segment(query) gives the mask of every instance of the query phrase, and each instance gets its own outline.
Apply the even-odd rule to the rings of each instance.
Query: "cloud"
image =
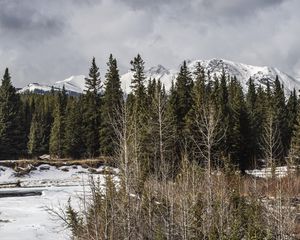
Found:
[[[118,58],[122,73],[128,69],[130,60],[139,52],[146,61],[147,66],[161,64],[174,69],[185,59],[189,59],[221,57],[232,60],[251,64],[275,66],[293,75],[298,75],[300,54],[299,41],[300,32],[298,24],[300,20],[298,12],[300,2],[296,0],[227,0],[191,0],[187,1],[175,0],[90,0],[86,1],[74,0],[59,0],[55,1],[37,0],[0,0],[0,70],[7,66],[11,68],[14,83],[18,86],[23,86],[30,82],[51,82],[63,79],[73,74],[87,74],[91,58],[95,56],[103,77],[105,72],[107,58],[111,52]]]

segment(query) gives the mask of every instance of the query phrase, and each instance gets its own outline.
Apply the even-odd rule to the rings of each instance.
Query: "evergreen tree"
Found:
[[[25,132],[22,126],[22,114],[21,103],[19,95],[16,93],[16,89],[12,86],[11,79],[8,68],[6,68],[2,81],[2,84],[0,88],[0,159],[5,159],[18,158],[21,154],[25,152]]]
[[[121,89],[121,85],[118,67],[117,66],[117,61],[111,54],[107,63],[108,69],[106,75],[105,74],[106,79],[104,84],[105,90],[102,100],[101,113],[102,115],[100,133],[100,138],[101,154],[111,156],[115,153],[116,148],[115,144],[116,140],[115,132],[113,126],[113,125],[117,118],[123,101],[123,93]]]
[[[147,93],[145,85],[145,80],[144,65],[145,63],[139,54],[131,61],[131,63],[133,75],[131,82],[132,95],[128,97],[128,102],[130,103],[129,107],[129,111],[131,116],[133,129],[135,154],[133,158],[138,159],[141,168],[145,176],[149,173],[150,169],[150,157],[151,153],[149,145],[149,129],[150,131],[149,124],[150,122],[148,108],[147,104],[149,99]]]
[[[274,84],[273,103],[274,119],[276,123],[278,126],[280,139],[282,148],[280,151],[281,152],[280,157],[282,158],[287,154],[288,150],[288,142],[289,144],[288,133],[289,135],[288,128],[287,110],[286,106],[285,101],[284,89],[280,82],[278,78],[278,76],[277,75]]]
[[[28,134],[27,151],[31,156],[35,157],[40,155],[49,153],[49,147],[50,137],[53,119],[53,96],[50,94],[42,95],[30,94],[28,99],[31,116],[30,119],[32,119],[30,123],[30,129]]]
[[[259,120],[261,116],[258,111],[257,106],[258,102],[258,98],[256,88],[254,82],[252,78],[250,78],[247,83],[248,87],[248,88],[246,96],[246,105],[248,114],[249,122],[249,131],[247,145],[249,149],[248,158],[252,163],[253,163],[257,157],[259,152],[259,143],[260,139],[259,134],[259,127],[260,123]]]
[[[186,126],[188,130],[189,135],[192,140],[189,142],[190,148],[190,149],[194,148],[192,152],[199,152],[197,144],[201,141],[201,136],[199,139],[199,133],[196,129],[198,128],[197,123],[198,120],[199,122],[199,115],[203,114],[204,107],[205,108],[207,108],[210,96],[210,91],[211,91],[210,87],[207,87],[205,83],[205,74],[204,69],[198,61],[196,68],[194,72],[195,80],[192,91],[192,105],[187,115],[186,120]],[[198,160],[196,161],[201,161],[201,153],[200,156],[195,155],[193,158]]]
[[[89,92],[93,94],[95,96],[97,96],[102,87],[101,82],[100,74],[98,66],[97,67],[95,57],[93,57],[92,62],[92,64],[89,71],[89,77],[85,78],[85,85],[86,89],[85,92]]]
[[[28,153],[33,157],[48,153],[49,149],[50,148],[46,148],[50,145],[48,144],[47,143],[45,147],[45,141],[47,137],[45,133],[46,127],[43,121],[44,121],[43,117],[40,115],[43,113],[34,113],[33,117],[32,118],[30,130],[28,138],[28,143],[27,145],[28,149]]]
[[[101,103],[100,100],[100,91],[102,87],[101,82],[99,69],[96,64],[95,58],[93,58],[91,67],[89,73],[89,77],[85,79],[86,84],[86,88],[84,100],[83,123],[84,129],[83,133],[84,133],[85,138],[84,142],[86,147],[86,153],[88,157],[95,157],[99,155],[100,144],[99,141],[99,133],[101,117],[100,112]]]
[[[217,103],[216,101],[217,106],[216,106],[219,111],[220,117],[220,123],[221,121],[220,128],[221,128],[224,135],[222,139],[219,144],[220,154],[221,152],[222,156],[228,158],[229,152],[229,147],[230,143],[229,134],[230,129],[229,122],[229,118],[230,112],[228,100],[228,95],[227,78],[224,70],[223,68],[220,78],[220,84],[218,88],[217,95]]]
[[[67,98],[65,89],[63,88],[62,92],[59,92],[57,95],[55,107],[53,116],[54,120],[51,131],[50,140],[49,150],[50,154],[59,158],[63,157],[63,151],[65,144],[65,120],[66,100]]]
[[[82,113],[81,98],[78,99],[80,100],[72,99],[68,101],[66,118],[65,123],[65,142],[63,150],[65,156],[70,157],[76,159],[80,158],[84,155],[85,148],[83,140],[82,121]]]
[[[296,120],[295,124],[293,128],[294,128],[293,134],[291,140],[291,149],[292,155],[291,157],[295,158],[294,160],[298,161],[299,164],[300,154],[300,112],[298,111]]]
[[[131,81],[131,86],[132,92],[134,96],[134,106],[134,110],[140,117],[145,116],[145,110],[147,102],[145,82],[146,77],[145,76],[144,69],[144,65],[145,63],[141,57],[139,53],[131,62],[132,67],[131,70],[133,73],[133,77]]]
[[[177,123],[179,138],[182,139],[185,137],[184,134],[184,130],[186,122],[186,117],[191,108],[191,107],[193,103],[192,92],[193,86],[193,82],[190,71],[189,71],[187,66],[186,61],[184,61],[181,67],[178,75],[176,81],[175,91],[176,95],[176,111]]]
[[[229,99],[230,113],[228,135],[228,144],[229,152],[231,159],[234,164],[239,166],[242,171],[246,170],[250,166],[249,159],[249,148],[248,144],[249,140],[249,122],[248,113],[246,109],[246,105],[243,90],[241,84],[237,81],[236,77],[233,77],[230,82],[229,87]]]
[[[288,141],[287,145],[290,146],[292,136],[294,131],[295,131],[295,127],[297,123],[298,105],[298,101],[296,93],[296,91],[294,88],[293,93],[292,91],[288,100],[286,108],[287,108],[287,120],[288,124],[287,141]]]

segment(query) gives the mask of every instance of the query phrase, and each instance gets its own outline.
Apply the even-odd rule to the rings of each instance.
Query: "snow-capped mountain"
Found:
[[[277,69],[272,67],[262,67],[249,65],[230,61],[221,59],[212,59],[210,60],[203,60],[187,61],[187,65],[191,73],[195,72],[196,67],[199,62],[206,72],[206,76],[209,71],[211,78],[215,75],[218,77],[222,74],[223,68],[227,76],[236,76],[241,83],[245,92],[247,89],[247,82],[251,76],[256,85],[265,85],[269,81],[271,85],[274,81],[277,75],[280,81],[284,86],[286,92],[292,91],[293,89],[300,90],[300,81]],[[159,64],[158,66],[150,68],[146,73],[147,79],[151,78],[160,79],[167,89],[170,89],[172,81],[175,81],[179,70],[168,70]],[[130,92],[130,82],[133,74],[129,70],[129,72],[121,76],[122,83],[123,89]]]
[[[81,93],[85,90],[85,76],[83,75],[79,75],[77,76],[72,76],[64,80],[56,82],[53,86],[56,88],[62,89],[64,85],[67,91]]]
[[[279,81],[284,85],[284,87],[287,93],[295,88],[296,90],[300,90],[300,81],[277,69],[272,67],[262,67],[243,64],[221,59],[212,59],[210,60],[203,60],[187,61],[188,68],[193,73],[198,62],[204,67],[206,73],[209,72],[211,77],[215,76],[219,76],[222,74],[223,68],[227,76],[236,76],[241,83],[245,91],[247,90],[247,82],[251,76],[256,85],[265,85],[268,80],[272,84],[278,74]],[[151,78],[159,79],[165,86],[167,90],[171,88],[172,81],[175,81],[178,74],[179,69],[167,69],[161,65],[157,65],[145,71],[146,79],[147,81]],[[77,76],[72,76],[64,80],[56,82],[52,86],[56,89],[60,89],[64,86],[69,93],[82,93],[85,88],[85,76],[81,75]],[[42,85],[33,83],[18,91],[22,93],[27,91],[41,93],[46,92],[51,90],[51,86]],[[133,73],[129,71],[121,76],[122,87],[125,92],[130,92],[131,81]]]
[[[247,82],[251,76],[252,80],[253,79],[256,85],[265,85],[269,81],[271,86],[277,76],[287,92],[293,90],[293,88],[300,89],[300,81],[299,81],[285,73],[277,69],[278,68],[263,66],[265,67],[254,66],[241,63],[238,63],[226,60],[218,59],[214,59],[210,60],[199,60],[191,62],[188,65],[192,73],[198,61],[204,67],[206,72],[210,72],[211,77],[215,74],[219,77],[222,73],[222,69],[224,69],[225,73],[230,76],[236,76],[241,83],[245,91],[247,88]]]
[[[56,90],[62,89],[64,85],[66,90],[69,94],[74,95],[76,95],[82,93],[85,89],[85,76],[83,75],[80,75],[76,76],[72,76],[64,80],[56,82],[52,86],[48,85],[44,85],[36,83],[32,83],[23,88],[19,90],[18,89],[18,93],[24,93],[29,92],[41,94],[46,93],[51,91],[52,87]]]
[[[166,89],[170,89],[172,82],[173,79],[174,81],[176,77],[178,72],[177,70],[168,70],[164,67],[162,65],[158,65],[153,67],[145,71],[146,80],[153,79],[155,78],[156,80],[160,79],[161,83],[165,85]],[[122,75],[121,78],[122,89],[126,92],[130,92],[130,90],[131,80],[133,76],[133,72],[129,71],[128,72]]]
[[[31,83],[29,84],[23,88],[22,87],[19,91],[18,89],[18,93],[24,93],[29,92],[41,94],[51,91],[51,86],[39,84],[40,83]]]

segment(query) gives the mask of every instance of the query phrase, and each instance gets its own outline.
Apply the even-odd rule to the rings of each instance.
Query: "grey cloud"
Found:
[[[23,86],[30,82],[51,82],[63,79],[73,74],[86,74],[89,66],[91,57],[95,56],[101,71],[101,76],[105,74],[106,63],[109,53],[113,53],[117,57],[122,73],[129,68],[129,62],[138,52],[142,54],[147,66],[161,64],[171,68],[176,68],[182,60],[187,59],[222,57],[227,59],[251,64],[275,66],[293,75],[300,73],[299,30],[300,17],[298,13],[300,2],[296,0],[191,0],[184,1],[178,0],[63,0],[0,0],[0,70],[7,66],[11,68],[14,82],[17,86]]]
[[[52,16],[47,14],[46,12],[42,12],[36,5],[32,4],[28,4],[27,1],[17,1],[14,0],[10,1],[0,1],[0,26],[2,32],[6,31],[12,33],[18,34],[26,32],[37,33],[37,34],[41,31],[48,35],[58,33],[62,30],[64,23],[62,19],[55,15]]]

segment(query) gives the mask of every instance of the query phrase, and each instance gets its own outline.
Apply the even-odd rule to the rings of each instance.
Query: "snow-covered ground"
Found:
[[[34,240],[38,239],[45,240],[52,240],[69,239],[69,232],[62,226],[62,222],[55,218],[47,210],[47,208],[53,208],[57,210],[61,207],[66,206],[68,200],[71,196],[73,206],[79,208],[79,197],[82,196],[84,191],[88,190],[87,186],[89,177],[92,176],[100,181],[104,181],[104,176],[100,174],[91,174],[89,170],[78,166],[66,166],[58,168],[47,165],[41,165],[36,170],[32,170],[29,174],[22,177],[15,177],[16,172],[9,168],[0,166],[0,184],[7,183],[21,182],[21,188],[4,188],[0,189],[0,240]],[[41,191],[43,195],[20,197],[9,197],[1,198],[1,192],[16,192],[33,191]],[[97,171],[103,170],[102,168],[98,168]]]
[[[261,169],[247,170],[246,173],[256,177],[264,178],[268,178],[272,177],[272,169],[270,168],[263,168]],[[275,170],[275,176],[280,178],[288,175],[289,171],[292,172],[296,171],[296,167],[292,167],[289,169],[288,170],[287,166],[283,166],[279,167],[276,167]]]

